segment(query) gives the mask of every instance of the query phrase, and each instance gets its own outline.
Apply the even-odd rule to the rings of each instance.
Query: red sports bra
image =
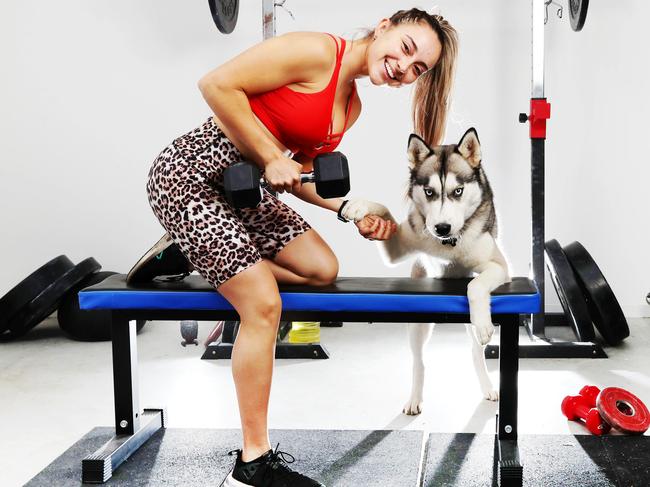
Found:
[[[294,154],[300,152],[312,158],[321,153],[332,152],[339,144],[347,125],[350,112],[351,102],[356,91],[356,86],[355,82],[348,100],[343,131],[337,134],[332,133],[332,124],[334,99],[346,41],[340,37],[340,48],[333,35],[329,34],[336,44],[336,65],[328,85],[321,91],[313,93],[305,93],[297,92],[285,86],[263,93],[251,96],[249,100],[253,112],[272,134]]]

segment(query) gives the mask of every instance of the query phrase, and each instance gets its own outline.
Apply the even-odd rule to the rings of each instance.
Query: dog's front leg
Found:
[[[408,323],[409,342],[412,354],[412,385],[410,397],[403,409],[403,413],[410,415],[416,415],[421,413],[423,400],[423,391],[425,374],[424,349],[431,336],[434,325],[433,323]]]
[[[342,216],[347,219],[353,221],[359,221],[368,215],[376,215],[385,219],[395,221],[389,210],[382,204],[363,199],[350,199],[344,207],[342,211]]]
[[[412,384],[410,396],[403,409],[403,413],[410,415],[416,415],[421,413],[423,400],[423,392],[425,373],[425,364],[424,359],[425,351],[425,347],[431,337],[434,323],[408,323],[408,329],[409,343],[412,354]],[[412,266],[411,273],[411,278],[420,278],[427,277],[427,267],[420,259],[416,259]]]
[[[485,399],[492,401],[498,400],[498,392],[494,387],[488,373],[486,364],[485,353],[485,347],[479,343],[475,331],[474,333],[473,325],[469,324],[466,327],[466,331],[470,339],[472,347],[472,359],[476,375],[483,395]]]
[[[470,320],[475,329],[476,335],[480,345],[485,346],[490,340],[493,334],[494,328],[491,318],[490,305],[490,294],[497,287],[505,282],[508,278],[507,270],[500,264],[494,261],[490,261],[480,267],[479,273],[468,285],[467,290],[470,312]]]

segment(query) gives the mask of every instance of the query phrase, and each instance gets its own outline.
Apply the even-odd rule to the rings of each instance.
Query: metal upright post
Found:
[[[263,36],[264,40],[268,39],[276,35],[275,26],[275,14],[276,0],[263,0]]]
[[[530,113],[528,117],[530,124],[531,152],[532,248],[531,257],[531,276],[538,285],[542,306],[540,312],[531,317],[532,334],[543,337],[545,328],[544,319],[545,278],[544,269],[545,217],[544,212],[545,190],[545,153],[546,121],[550,116],[550,107],[544,95],[544,70],[545,56],[544,36],[546,4],[545,0],[532,0],[532,80]]]

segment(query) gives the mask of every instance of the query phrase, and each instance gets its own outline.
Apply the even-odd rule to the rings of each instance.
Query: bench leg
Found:
[[[114,312],[112,326],[112,354],[114,390],[115,420],[116,435],[131,435],[139,429],[140,420],[139,415],[139,389],[137,367],[137,352],[136,325],[135,321],[129,321]]]
[[[521,487],[523,479],[523,467],[519,455],[517,440],[518,380],[518,362],[519,320],[517,315],[500,316],[494,320],[500,323],[500,344],[499,359],[500,385],[497,424],[498,454],[498,485],[505,487],[513,486]]]
[[[164,428],[165,414],[162,409],[146,409],[141,416],[139,410],[136,333],[136,323],[117,313],[113,313],[112,328],[112,352],[115,416],[115,436],[94,453],[82,460],[82,481],[88,483],[102,483],[110,479],[114,470],[122,463],[159,429]]]

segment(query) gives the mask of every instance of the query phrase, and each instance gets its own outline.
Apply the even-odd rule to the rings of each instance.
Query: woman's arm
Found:
[[[286,157],[259,125],[255,119],[248,100],[249,96],[265,92],[294,83],[303,83],[308,84],[324,77],[324,72],[330,69],[336,47],[328,36],[315,33],[292,33],[272,38],[254,46],[202,77],[198,84],[203,97],[221,122],[227,135],[244,156],[261,167],[266,166],[269,162]]]

